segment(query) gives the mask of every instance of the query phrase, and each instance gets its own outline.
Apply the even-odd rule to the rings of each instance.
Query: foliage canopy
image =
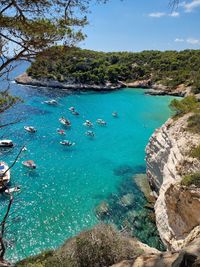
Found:
[[[104,84],[107,82],[115,83],[119,81],[129,82],[137,80],[149,79],[153,82],[161,83],[170,87],[175,87],[183,83],[187,86],[193,86],[198,93],[200,86],[200,50],[187,50],[179,52],[175,51],[167,51],[163,52],[157,51],[145,51],[136,53],[130,52],[114,52],[110,53],[98,52],[87,50],[82,50],[78,48],[71,48],[60,46],[52,47],[37,56],[36,60],[28,70],[28,74],[37,79],[52,79],[62,81],[73,81],[82,83],[99,84]]]

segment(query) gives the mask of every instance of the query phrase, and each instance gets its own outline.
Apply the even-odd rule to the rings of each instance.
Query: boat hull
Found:
[[[9,183],[10,181],[10,170],[8,170],[9,166],[4,162],[0,162],[0,191],[3,191]],[[4,176],[3,174],[6,172],[6,173]]]

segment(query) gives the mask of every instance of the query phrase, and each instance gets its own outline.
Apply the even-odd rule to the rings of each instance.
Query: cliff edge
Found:
[[[160,128],[156,130],[150,139],[146,149],[146,153],[147,175],[152,189],[157,197],[157,200],[155,206],[156,222],[159,233],[162,240],[169,250],[178,250],[184,247],[189,240],[193,240],[200,231],[200,188],[193,185],[187,186],[183,186],[181,183],[182,178],[189,173],[199,172],[200,168],[200,162],[197,158],[193,158],[190,154],[191,150],[200,144],[200,134],[188,132],[187,123],[188,119],[191,114],[187,114],[175,120],[170,119]]]

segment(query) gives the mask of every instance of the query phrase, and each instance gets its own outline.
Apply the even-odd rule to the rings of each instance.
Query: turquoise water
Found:
[[[103,201],[110,201],[113,206],[119,195],[131,191],[134,195],[135,209],[140,212],[146,202],[142,194],[131,181],[133,174],[145,172],[144,150],[150,136],[156,128],[160,126],[170,115],[168,105],[172,97],[153,97],[144,94],[144,90],[126,89],[109,93],[85,93],[69,94],[53,90],[20,86],[12,83],[12,91],[24,98],[24,103],[19,104],[12,109],[1,115],[1,123],[17,118],[22,120],[16,124],[1,130],[1,137],[14,140],[15,146],[12,150],[1,151],[1,159],[11,164],[20,147],[25,144],[28,150],[22,153],[20,158],[12,170],[12,177],[11,186],[21,185],[21,193],[16,194],[6,235],[9,246],[6,257],[14,261],[39,252],[44,249],[57,247],[67,238],[72,236],[84,229],[91,227],[100,221],[95,212],[95,207]],[[63,147],[59,143],[63,138],[56,133],[56,128],[62,128],[58,120],[62,116],[69,118],[73,126],[68,130],[65,138],[75,142],[76,146],[69,148]],[[86,118],[94,122],[100,117],[108,122],[107,127],[101,127],[95,124],[94,129],[96,135],[93,140],[84,135],[86,129],[82,124]],[[37,170],[29,170],[22,166],[21,161],[33,158],[37,165]],[[118,211],[117,216],[113,215],[105,219],[120,226],[123,214]],[[34,125],[39,131],[35,134],[29,134],[23,130],[23,125]],[[55,107],[42,104],[43,100],[54,98],[59,101],[59,105]],[[75,106],[81,116],[72,116],[68,110],[69,106]],[[3,210],[7,200],[5,196],[0,196],[0,210]],[[116,110],[119,114],[119,118],[112,118],[111,113]],[[153,227],[149,223],[149,228]]]

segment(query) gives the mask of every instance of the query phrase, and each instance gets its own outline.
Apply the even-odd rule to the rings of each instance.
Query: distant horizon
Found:
[[[127,50],[120,50],[108,51],[98,50],[90,49],[85,47],[77,46],[77,48],[79,48],[83,50],[88,50],[96,52],[109,53],[118,53],[122,52],[121,53],[125,52],[132,53],[141,53],[147,51],[151,52],[149,51],[165,52],[170,52],[168,51],[177,52],[182,52],[188,50],[195,51],[199,51],[200,49],[200,47],[195,49],[196,48],[187,48],[179,50],[174,49],[162,50],[151,49],[147,49],[139,51]]]

